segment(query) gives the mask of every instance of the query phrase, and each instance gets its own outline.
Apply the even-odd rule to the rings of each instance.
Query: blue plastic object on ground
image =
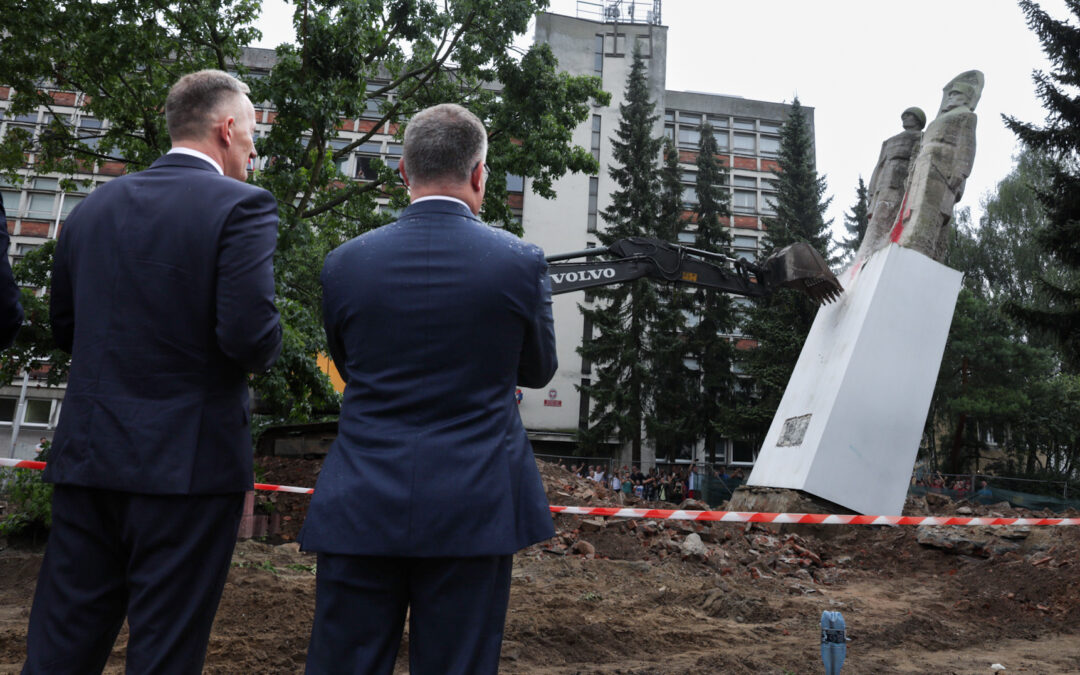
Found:
[[[821,618],[821,653],[826,675],[838,675],[846,658],[846,628],[845,621],[841,613],[837,611],[823,611]]]

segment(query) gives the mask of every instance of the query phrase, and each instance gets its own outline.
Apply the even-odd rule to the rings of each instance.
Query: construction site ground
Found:
[[[819,620],[822,610],[842,611],[848,627],[848,653],[844,673],[992,673],[992,664],[1002,664],[1005,673],[1080,674],[1080,533],[1076,527],[771,526],[557,516],[555,539],[524,549],[516,557],[500,670],[508,674],[778,674],[823,672],[819,651]],[[315,556],[300,552],[293,541],[306,509],[307,496],[277,494],[271,499],[281,518],[282,530],[265,541],[239,541],[213,631],[205,666],[208,673],[301,673],[315,604]],[[23,658],[25,631],[43,547],[11,540],[0,553],[0,673],[18,672]],[[577,506],[618,506],[617,495],[554,465],[540,464],[550,503]],[[1045,515],[998,506],[975,506],[943,499],[907,502],[906,515],[957,514],[1016,516]],[[314,485],[319,461],[277,458],[264,461],[264,481],[295,485]],[[106,672],[122,673],[127,629],[123,629]],[[404,643],[396,671],[408,672],[407,649]],[[672,505],[635,502],[627,505],[668,508]]]

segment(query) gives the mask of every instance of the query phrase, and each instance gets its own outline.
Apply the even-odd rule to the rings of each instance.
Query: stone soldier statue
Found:
[[[926,121],[926,114],[919,107],[910,107],[900,115],[904,131],[883,141],[877,164],[872,173],[868,188],[868,202],[869,208],[867,229],[855,259],[863,259],[889,243],[889,235],[895,225],[903,198],[911,160],[917,155]]]
[[[959,75],[946,85],[938,115],[925,130],[919,152],[912,165],[908,181],[906,204],[903,209],[902,229],[899,233],[898,244],[916,250],[939,262],[944,258],[949,223],[952,219],[954,206],[962,197],[966,180],[973,166],[976,144],[975,136],[977,117],[974,112],[984,85],[984,76],[980,71],[972,70]]]

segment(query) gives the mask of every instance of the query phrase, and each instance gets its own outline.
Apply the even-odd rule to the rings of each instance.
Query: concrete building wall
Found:
[[[647,60],[650,95],[660,105],[664,95],[667,28],[662,26],[612,24],[542,13],[537,19],[535,42],[548,44],[559,61],[560,69],[575,75],[601,75],[604,89],[613,95],[609,106],[593,106],[592,115],[599,118],[599,160],[602,171],[595,177],[578,174],[566,175],[554,183],[557,199],[545,200],[532,193],[527,180],[523,213],[524,238],[540,246],[549,254],[580,250],[599,244],[596,233],[590,231],[589,202],[591,178],[598,183],[595,221],[602,228],[602,219],[597,215],[609,206],[614,184],[606,172],[613,163],[611,138],[615,136],[632,61],[632,45],[638,44]],[[583,291],[556,296],[554,306],[559,369],[549,386],[539,391],[527,390],[522,391],[521,413],[529,429],[539,431],[575,432],[578,428],[581,411],[581,397],[576,387],[582,380],[582,359],[575,351],[582,341],[584,321],[577,305],[586,301]],[[592,147],[595,121],[591,118],[576,129],[573,142],[585,148]],[[663,132],[662,121],[658,120],[654,132],[657,136]]]

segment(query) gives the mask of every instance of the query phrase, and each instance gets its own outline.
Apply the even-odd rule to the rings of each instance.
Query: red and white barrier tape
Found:
[[[255,483],[253,488],[257,490],[268,491],[283,492],[303,494],[313,494],[315,489],[309,488],[289,486],[268,484],[259,483]]]
[[[551,513],[572,515],[700,521],[706,522],[839,525],[916,525],[939,526],[951,525],[968,526],[1059,526],[1080,525],[1080,518],[1020,518],[941,516],[883,516],[717,511],[701,511],[596,507],[550,506]],[[255,490],[307,494],[313,494],[314,488],[255,483]],[[0,466],[41,470],[45,468],[46,462],[0,458]]]
[[[0,466],[4,466],[16,468],[23,468],[41,470],[45,468],[46,462],[27,460],[23,460],[4,458],[0,458]]]
[[[552,513],[593,516],[742,523],[746,522],[784,524],[855,525],[980,525],[1002,526],[1006,525],[1049,526],[1080,525],[1080,518],[1014,518],[992,517],[841,515],[821,514],[715,511],[704,511],[550,506]]]
[[[257,490],[283,492],[305,494],[313,494],[314,488],[308,488],[271,484],[255,483],[253,487]],[[46,463],[40,461],[0,458],[0,466],[41,470],[45,469]]]

